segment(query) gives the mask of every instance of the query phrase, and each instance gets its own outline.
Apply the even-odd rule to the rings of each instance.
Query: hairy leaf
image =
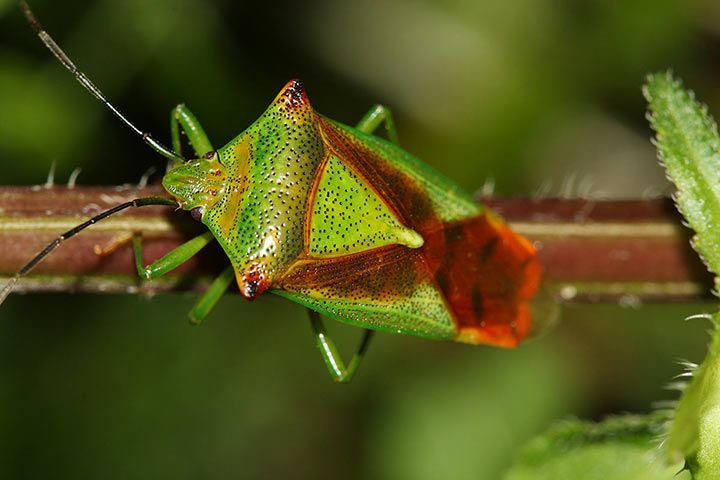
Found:
[[[717,276],[720,271],[720,186],[720,141],[715,123],[708,114],[706,108],[695,101],[693,94],[683,89],[670,73],[661,73],[649,76],[644,92],[650,106],[649,120],[657,133],[656,142],[660,159],[678,191],[675,197],[678,208],[696,233],[693,245],[705,262],[708,268]]]
[[[716,292],[720,270],[720,180],[720,140],[715,123],[705,108],[696,101],[692,93],[682,88],[679,82],[669,73],[650,75],[644,93],[650,105],[650,122],[657,133],[656,142],[660,158],[678,191],[675,197],[678,208],[696,233],[692,244],[716,278]],[[686,459],[695,479],[720,479],[720,331],[717,327],[720,314],[713,316],[715,327],[714,337],[706,359],[696,371],[690,372],[693,378],[685,390],[676,410],[669,432],[666,448],[671,462]]]

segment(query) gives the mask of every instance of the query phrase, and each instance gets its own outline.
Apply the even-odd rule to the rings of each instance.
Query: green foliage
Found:
[[[720,244],[718,237],[720,222],[720,141],[715,123],[704,106],[695,101],[693,94],[683,89],[670,73],[650,75],[644,93],[651,107],[650,121],[657,134],[657,144],[659,155],[678,191],[675,198],[679,209],[696,233],[692,243],[711,271],[717,276],[720,271]],[[670,458],[689,458],[691,467],[697,478],[720,478],[720,336],[717,327],[719,317],[717,313],[714,318],[715,328],[714,339],[706,358],[695,374],[679,403],[669,434],[667,447]]]
[[[690,478],[688,472],[675,476],[683,467],[684,460],[674,465],[668,465],[657,447],[657,440],[668,419],[664,413],[645,416],[630,415],[611,418],[599,424],[589,423],[576,420],[562,422],[532,441],[521,453],[515,465],[508,473],[504,480],[561,480],[565,479],[602,480],[645,480]]]
[[[595,425],[576,421],[560,424],[536,439],[526,448],[506,478],[510,480],[575,479],[628,479],[692,478],[699,480],[720,478],[720,335],[718,328],[720,313],[712,317],[715,327],[714,337],[706,358],[697,370],[688,372],[692,377],[669,421],[659,413],[643,417],[618,417]],[[717,234],[720,223],[720,140],[715,123],[705,108],[668,73],[650,75],[643,92],[650,105],[650,122],[657,133],[656,142],[660,159],[678,190],[675,197],[678,208],[696,233],[692,244],[711,272],[720,273],[720,245]],[[664,433],[665,423],[669,423],[666,440],[659,448],[657,438]],[[686,464],[688,468],[675,476]]]
[[[720,229],[720,141],[715,123],[708,114],[706,108],[695,101],[692,93],[683,89],[670,73],[650,75],[644,93],[650,105],[651,112],[649,118],[657,134],[657,145],[659,156],[666,169],[667,173],[679,190],[675,196],[678,208],[696,233],[692,243],[711,271],[717,275],[720,271],[720,244],[717,240],[717,233]]]

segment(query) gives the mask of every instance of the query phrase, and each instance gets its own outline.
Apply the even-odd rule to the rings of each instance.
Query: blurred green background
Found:
[[[201,328],[191,328],[185,318],[194,298],[182,296],[136,297],[74,295],[70,296],[12,296],[0,310],[0,478],[194,479],[198,478],[497,479],[524,441],[569,414],[597,420],[610,413],[648,411],[653,401],[673,398],[661,387],[680,371],[676,359],[701,360],[707,338],[703,322],[683,322],[684,316],[712,306],[646,306],[629,310],[613,305],[564,308],[562,323],[547,335],[512,352],[380,334],[352,385],[333,386],[315,349],[303,309],[272,295],[251,304],[229,294]],[[484,3],[475,0],[342,2],[330,0],[265,2],[100,0],[32,1],[37,16],[87,73],[129,117],[167,142],[169,109],[183,100],[192,108],[217,146],[253,122],[289,78],[301,77],[317,110],[351,125],[376,101],[393,108],[403,146],[472,191],[491,181],[501,195],[528,195],[532,193],[635,197],[669,191],[649,140],[640,88],[646,73],[670,67],[719,115],[720,4],[713,1],[639,0],[609,1],[511,0]],[[40,184],[55,161],[59,182],[81,166],[80,184],[135,183],[146,169],[163,163],[74,82],[35,38],[12,1],[0,0],[0,151],[2,184]],[[354,347],[359,331],[333,324],[345,352]]]

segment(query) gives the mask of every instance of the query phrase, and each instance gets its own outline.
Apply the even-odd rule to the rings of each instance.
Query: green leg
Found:
[[[333,341],[327,334],[323,323],[318,313],[308,309],[312,328],[316,339],[316,343],[321,352],[330,373],[335,382],[346,383],[350,381],[356,372],[369,345],[373,334],[372,330],[365,329],[361,343],[347,368],[341,358]],[[391,111],[381,104],[375,104],[358,123],[356,129],[366,133],[372,133],[383,123],[387,134],[390,141],[395,144],[400,144]]]
[[[191,323],[195,325],[199,325],[209,313],[227,289],[234,278],[234,269],[230,265],[212,282],[208,289],[200,298],[189,313]]]
[[[357,125],[357,129],[366,133],[373,133],[378,126],[382,123],[384,124],[387,135],[390,141],[395,144],[399,144],[398,136],[391,112],[388,108],[379,104],[375,104],[366,114]]]
[[[171,112],[171,126],[172,148],[178,155],[182,156],[182,144],[180,136],[180,128],[187,136],[189,141],[195,152],[196,158],[200,158],[207,153],[214,151],[212,144],[198,121],[191,111],[183,104],[178,104]]]
[[[333,381],[340,383],[349,383],[356,372],[366,352],[374,332],[371,330],[366,329],[360,344],[356,352],[352,358],[348,366],[346,367],[333,341],[328,335],[319,314],[317,312],[308,309],[312,329],[316,339],[316,344],[322,355]]]
[[[196,254],[214,238],[210,232],[206,232],[177,247],[155,262],[149,265],[145,266],[142,258],[142,249],[141,238],[139,234],[133,235],[133,248],[135,256],[136,267],[140,277],[144,279],[151,279],[156,278],[176,268]]]
[[[312,310],[308,309],[312,329],[316,339],[316,343],[322,355],[330,374],[335,382],[348,383],[356,372],[369,345],[374,332],[370,329],[365,329],[360,345],[346,368],[332,339],[328,336],[324,325],[318,313]],[[390,142],[399,144],[398,136],[391,112],[388,108],[379,104],[375,104],[358,123],[356,129],[366,133],[372,133],[383,123]]]
[[[140,277],[146,279],[151,279],[159,277],[183,264],[215,238],[209,231],[181,245],[150,265],[144,266],[142,249],[141,236],[137,234],[133,235],[133,248],[137,270]],[[224,293],[234,278],[234,269],[230,266],[223,271],[211,284],[208,289],[200,298],[189,313],[191,323],[199,325],[209,313]]]

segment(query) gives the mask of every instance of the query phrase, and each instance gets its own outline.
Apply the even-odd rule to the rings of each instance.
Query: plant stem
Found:
[[[515,230],[535,242],[544,271],[546,284],[566,301],[676,302],[709,300],[712,279],[689,245],[690,232],[681,225],[681,219],[669,199],[610,201],[575,199],[517,199],[481,198],[483,202],[503,216]],[[214,275],[222,270],[226,260],[219,248],[208,248],[185,265],[157,281],[141,282],[137,278],[130,245],[122,242],[134,231],[142,232],[147,264],[202,231],[202,226],[184,215],[164,207],[148,207],[128,211],[103,221],[65,243],[16,287],[17,292],[65,292],[72,291],[148,293],[205,289]],[[39,187],[0,187],[0,282],[12,275],[30,258],[61,233],[100,211],[137,197],[163,195],[160,187]],[[104,248],[114,244],[121,245],[105,257],[95,254],[96,247]]]

